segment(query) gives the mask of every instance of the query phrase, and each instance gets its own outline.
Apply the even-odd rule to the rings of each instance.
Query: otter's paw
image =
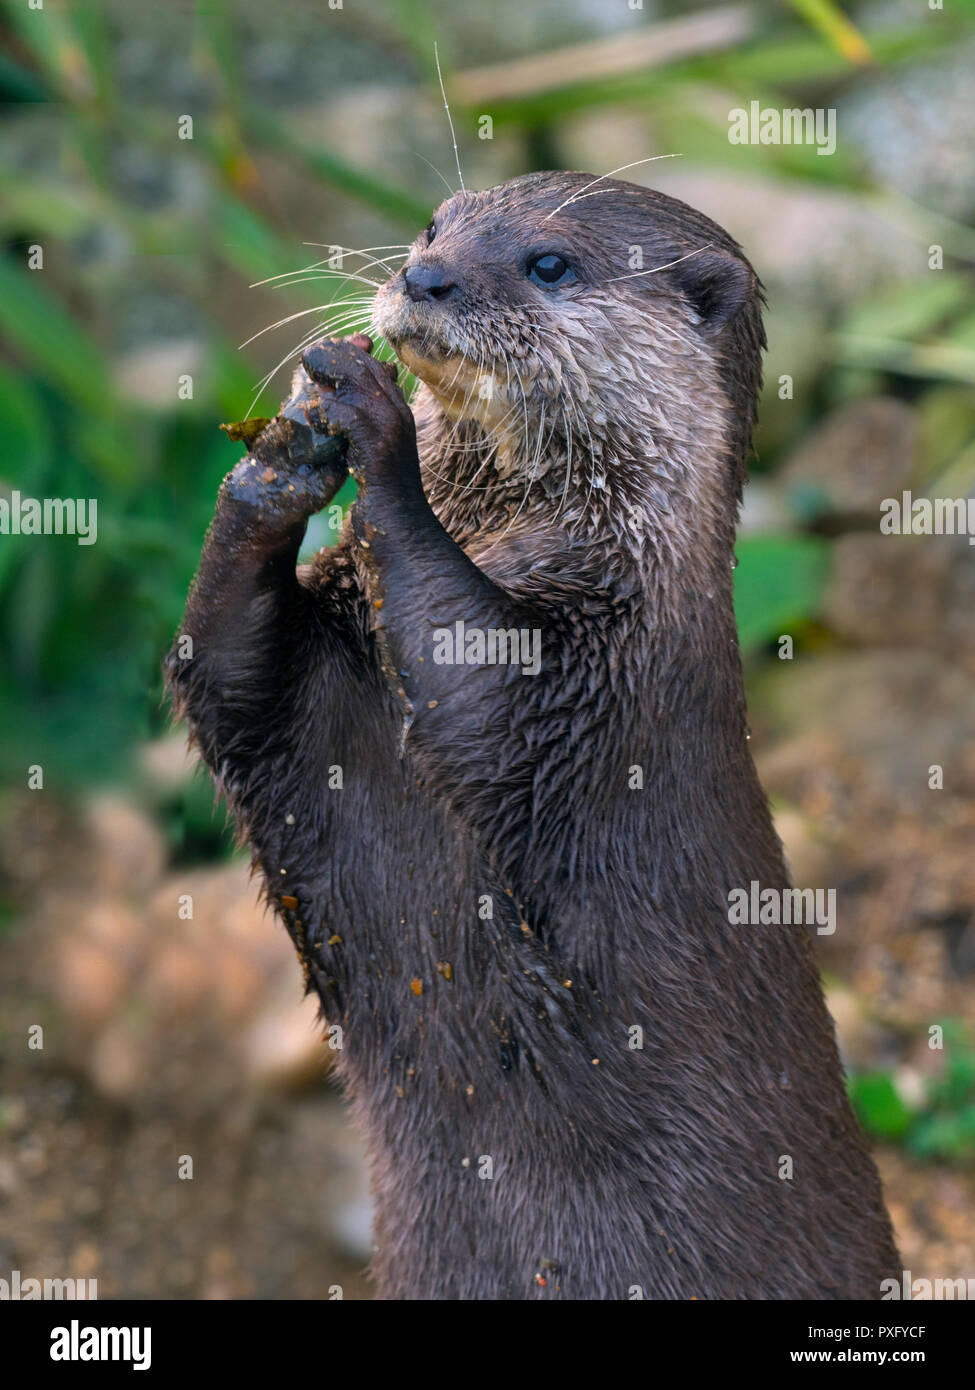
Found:
[[[265,530],[287,529],[308,518],[328,505],[348,475],[344,457],[344,450],[339,441],[329,440],[330,456],[323,467],[322,461],[294,463],[285,456],[245,456],[224,479],[221,489],[220,503],[251,524]]]
[[[302,367],[323,392],[322,411],[329,433],[344,436],[348,441],[348,466],[361,484],[385,476],[411,474],[419,481],[414,420],[398,383],[395,364],[380,362],[371,356],[372,343],[365,335],[357,334],[346,340],[325,339],[314,344],[303,353]]]
[[[329,395],[300,368],[293,383],[292,394],[277,414],[250,442],[250,453],[227,475],[222,490],[224,503],[238,515],[265,529],[277,522],[289,526],[301,522],[328,505],[348,477],[346,439],[328,429],[324,400]]]

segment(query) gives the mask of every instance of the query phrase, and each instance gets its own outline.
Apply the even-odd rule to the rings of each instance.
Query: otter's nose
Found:
[[[459,290],[458,284],[443,267],[435,265],[418,264],[406,268],[402,273],[407,296],[416,302],[433,302],[455,297]]]

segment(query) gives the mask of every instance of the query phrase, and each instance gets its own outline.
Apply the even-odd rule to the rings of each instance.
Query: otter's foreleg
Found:
[[[329,503],[347,477],[344,441],[331,437],[321,416],[319,389],[303,374],[297,379],[295,393],[224,481],[179,633],[164,664],[176,711],[187,719],[195,742],[246,823],[260,800],[269,765],[288,739],[315,600],[297,579],[296,561],[309,517]]]
[[[529,845],[546,811],[534,772],[546,753],[542,740],[560,737],[559,705],[577,719],[585,712],[574,708],[573,677],[565,656],[565,630],[502,590],[476,566],[440,524],[422,488],[413,418],[387,366],[348,340],[319,343],[305,354],[306,369],[332,395],[327,397],[328,420],[349,438],[349,464],[360,485],[351,523],[369,574],[374,620],[388,675],[400,689],[410,727],[410,745],[426,782],[468,823],[517,891],[515,866],[506,861],[505,845]],[[462,642],[445,663],[442,634],[457,635],[459,623],[467,635],[494,647],[472,657]],[[498,642],[506,649],[499,661]]]

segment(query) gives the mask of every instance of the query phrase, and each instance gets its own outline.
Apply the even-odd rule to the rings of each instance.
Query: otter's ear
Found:
[[[743,305],[753,288],[754,275],[749,266],[737,257],[716,248],[707,248],[690,255],[673,267],[672,272],[680,288],[702,320],[702,327],[718,330],[733,317]]]

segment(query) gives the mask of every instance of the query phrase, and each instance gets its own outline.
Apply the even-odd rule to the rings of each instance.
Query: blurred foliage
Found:
[[[865,1130],[878,1139],[903,1143],[914,1155],[921,1158],[969,1164],[975,1159],[975,1045],[962,1024],[954,1019],[943,1023],[945,1052],[943,1068],[939,1075],[924,1082],[923,1098],[910,1104],[899,1087],[896,1075],[883,1071],[860,1072],[850,1077],[849,1088],[854,1108]]]
[[[239,29],[230,0],[210,0],[198,9],[188,65],[207,93],[194,138],[179,150],[185,176],[206,192],[196,207],[122,192],[116,172],[120,149],[147,163],[173,153],[172,113],[122,99],[117,73],[120,13],[95,0],[30,9],[20,0],[3,0],[7,34],[0,69],[1,120],[13,126],[25,112],[51,109],[61,122],[61,175],[56,179],[0,160],[0,328],[6,344],[0,359],[0,487],[34,497],[98,498],[98,543],[80,548],[71,537],[0,537],[0,721],[17,736],[5,741],[0,773],[19,786],[27,762],[48,764],[63,782],[82,783],[120,774],[136,741],[166,728],[158,661],[177,625],[219,481],[240,453],[216,426],[254,412],[258,361],[229,342],[207,297],[214,281],[240,291],[247,283],[293,272],[300,250],[295,215],[266,196],[257,170],[272,162],[382,218],[391,238],[411,239],[430,211],[410,186],[350,163],[254,97],[244,76]],[[831,95],[866,64],[888,69],[949,50],[959,35],[959,14],[862,33],[831,0],[794,0],[791,8],[755,10],[754,32],[732,48],[686,55],[660,66],[528,93],[491,104],[498,129],[516,134],[523,172],[563,118],[587,108],[651,110],[663,143],[693,161],[730,161],[726,130],[713,112],[756,97],[783,105],[811,92]],[[813,395],[820,409],[856,390],[930,387],[933,421],[948,421],[955,445],[938,466],[972,478],[971,413],[950,392],[975,380],[975,314],[964,272],[946,271],[851,302]],[[783,629],[815,620],[829,563],[828,542],[797,530],[742,539],[736,585],[743,649],[757,653]],[[138,276],[191,298],[200,313],[191,333],[201,351],[192,400],[179,400],[176,383],[153,404],[132,396],[123,373],[132,344],[112,328],[107,306]],[[822,161],[803,148],[736,147],[734,167],[796,184],[829,182],[839,191],[879,192],[848,152]],[[434,82],[431,48],[439,26],[424,3],[394,0],[379,19],[383,43],[419,81]],[[342,284],[317,271],[313,281],[288,287],[282,313],[306,314]],[[972,232],[945,222],[945,246],[970,254]],[[119,247],[117,274],[85,249],[107,241]],[[226,836],[193,816],[198,852]],[[44,274],[27,269],[28,247],[44,246]],[[262,399],[263,413],[272,413],[279,380]]]
[[[879,1139],[893,1140],[902,1138],[913,1124],[913,1114],[898,1090],[893,1075],[883,1071],[860,1072],[851,1079],[849,1089],[853,1104],[861,1124],[866,1131]]]
[[[757,537],[739,539],[736,548],[738,564],[735,574],[735,602],[740,645],[746,651],[785,632],[795,631],[795,625],[815,614],[827,573],[829,545],[817,536],[768,534]]]

